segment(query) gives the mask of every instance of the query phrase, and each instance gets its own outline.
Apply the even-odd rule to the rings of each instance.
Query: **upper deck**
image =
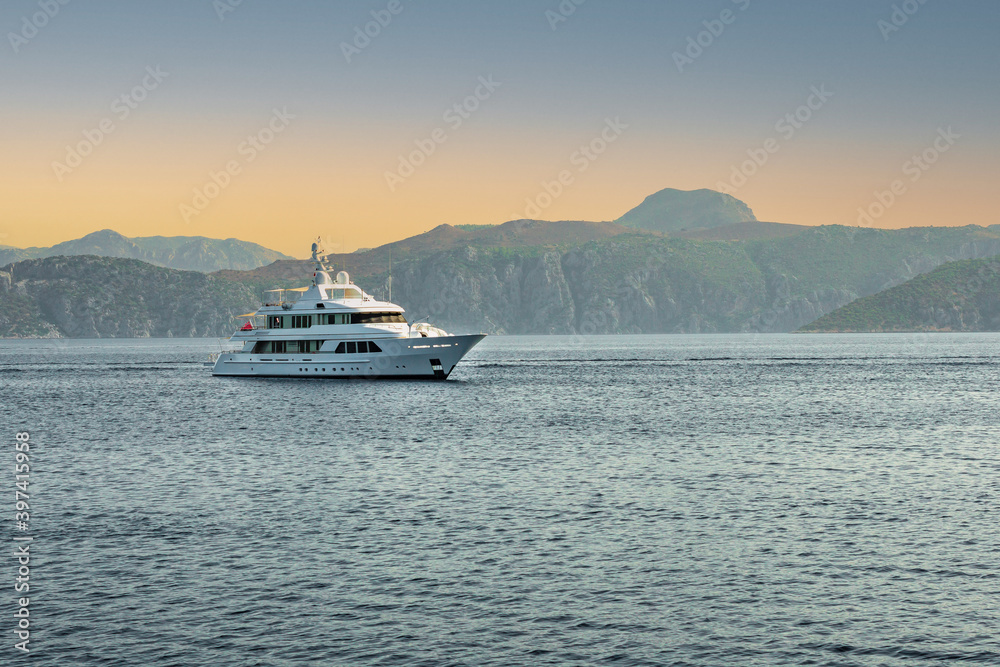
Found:
[[[303,330],[316,328],[309,334],[349,333],[342,325],[363,325],[369,332],[374,324],[384,334],[399,336],[409,332],[403,308],[395,304],[378,300],[350,281],[350,276],[342,270],[333,280],[317,254],[317,249],[314,244],[313,258],[317,263],[312,285],[307,287],[267,290],[259,310],[242,316],[249,318],[233,337],[245,339],[281,330],[298,329],[300,334],[307,334]]]

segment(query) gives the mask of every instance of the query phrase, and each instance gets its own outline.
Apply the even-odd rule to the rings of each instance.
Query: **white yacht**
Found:
[[[486,334],[454,335],[425,323],[408,323],[400,306],[375,299],[351,282],[348,274],[341,270],[333,280],[320,258],[318,244],[313,244],[312,258],[316,263],[313,284],[309,287],[268,291],[263,304],[257,311],[244,315],[246,323],[231,336],[230,341],[242,344],[242,349],[220,353],[213,365],[212,375],[329,378],[413,378],[446,379],[465,354],[484,338]]]

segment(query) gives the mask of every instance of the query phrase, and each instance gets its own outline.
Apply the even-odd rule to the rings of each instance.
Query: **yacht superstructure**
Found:
[[[313,244],[312,256],[316,264],[312,286],[294,289],[270,290],[258,311],[244,315],[246,322],[229,339],[242,345],[242,350],[220,353],[213,366],[213,376],[238,376],[356,378],[413,378],[446,379],[465,354],[484,338],[486,334],[452,335],[426,323],[408,323],[400,306],[376,299],[351,282],[349,275],[342,270],[332,279],[320,257],[318,244]]]

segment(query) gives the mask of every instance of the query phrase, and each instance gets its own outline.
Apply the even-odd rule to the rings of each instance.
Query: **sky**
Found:
[[[236,237],[304,258],[317,235],[331,253],[376,246],[447,224],[494,224],[513,219],[614,220],[661,188],[722,190],[746,202],[761,220],[808,225],[841,224],[889,228],[1000,223],[992,211],[1000,164],[1000,3],[990,0],[708,0],[696,2],[635,0],[387,0],[347,2],[312,0],[4,0],[0,7],[0,245],[46,246],[108,227],[128,236]]]

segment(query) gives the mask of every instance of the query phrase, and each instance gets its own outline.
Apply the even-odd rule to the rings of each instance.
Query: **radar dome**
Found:
[[[325,285],[334,284],[329,274],[325,271],[319,271],[315,273],[315,278],[314,283],[317,285]]]
[[[337,284],[345,285],[350,283],[350,279],[348,273],[345,271],[341,271],[337,273],[336,280]]]

